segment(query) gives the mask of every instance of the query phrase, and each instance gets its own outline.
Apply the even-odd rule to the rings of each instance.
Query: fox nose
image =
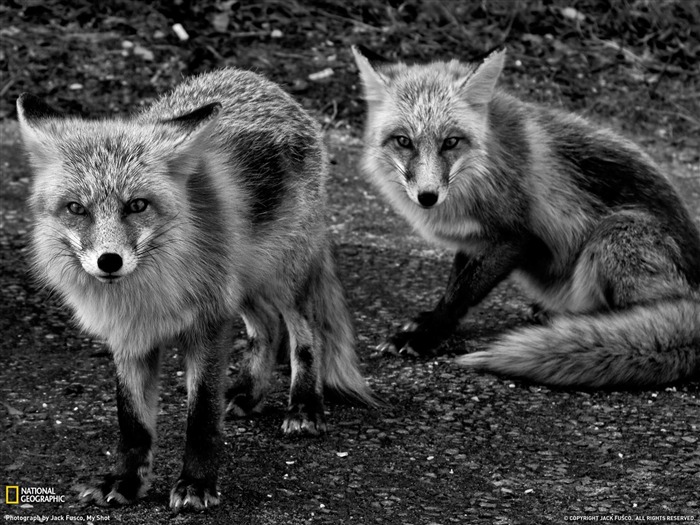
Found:
[[[123,263],[122,259],[120,255],[115,253],[104,253],[98,257],[97,263],[98,267],[103,271],[107,273],[112,273],[116,272],[121,268]]]
[[[423,192],[419,193],[417,197],[420,204],[426,208],[431,207],[438,201],[438,194],[431,192]]]

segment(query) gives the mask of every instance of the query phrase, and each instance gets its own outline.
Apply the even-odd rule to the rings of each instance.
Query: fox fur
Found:
[[[230,68],[190,78],[133,119],[87,120],[59,115],[34,96],[24,94],[18,101],[19,122],[33,173],[30,206],[35,220],[31,242],[33,270],[39,281],[60,294],[85,332],[104,339],[116,362],[118,411],[121,434],[117,470],[97,485],[87,487],[81,497],[99,504],[131,502],[144,494],[149,485],[157,409],[158,365],[162,346],[177,345],[184,354],[188,395],[188,421],[182,474],[171,491],[170,507],[202,509],[219,503],[217,482],[226,371],[233,317],[241,314],[250,338],[240,373],[226,392],[230,410],[242,416],[260,410],[271,381],[278,348],[289,349],[292,372],[288,411],[282,428],[286,434],[325,432],[324,387],[371,405],[375,401],[358,368],[351,318],[335,269],[325,220],[327,160],[318,124],[278,86],[256,74]]]
[[[490,348],[457,358],[459,364],[554,385],[586,387],[639,387],[695,378],[700,374],[700,235],[680,197],[659,167],[633,143],[578,116],[524,102],[495,87],[505,61],[505,50],[494,51],[480,63],[438,62],[417,65],[373,63],[354,47],[368,109],[362,167],[371,181],[424,238],[457,252],[445,295],[433,310],[421,313],[381,346],[384,351],[417,354],[431,351],[454,329],[470,307],[477,305],[501,280],[513,275],[539,308],[554,316],[546,326],[521,328],[496,341]]]

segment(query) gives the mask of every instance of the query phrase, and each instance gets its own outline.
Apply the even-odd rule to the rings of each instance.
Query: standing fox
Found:
[[[170,495],[170,507],[199,509],[218,505],[217,472],[220,453],[225,371],[234,315],[241,314],[250,340],[240,374],[227,391],[230,409],[241,415],[260,410],[271,380],[278,348],[289,348],[292,372],[289,405],[282,431],[288,434],[325,432],[323,386],[370,405],[374,399],[359,371],[350,316],[334,269],[325,220],[327,161],[318,126],[291,97],[274,84],[253,73],[227,68],[188,80],[134,119],[93,121],[62,117],[35,97],[25,94],[17,101],[21,131],[34,173],[30,202],[35,221],[31,246],[34,271],[42,283],[58,291],[86,332],[105,339],[116,363],[118,419],[121,432],[117,471],[82,492],[81,498],[101,504],[131,502],[142,496],[149,486],[157,409],[159,358],[163,345],[176,344],[184,354],[189,404],[183,470]]]
[[[494,51],[479,65],[455,61],[409,66],[401,63],[375,66],[359,50],[353,49],[368,106],[363,169],[389,201],[425,238],[457,251],[444,297],[432,311],[422,313],[381,346],[387,352],[424,353],[438,345],[457,325],[462,317],[508,275],[515,276],[542,311],[558,315],[547,326],[518,329],[487,349],[457,358],[464,365],[550,384],[588,387],[657,385],[700,375],[700,235],[682,201],[656,165],[634,145],[609,131],[598,129],[584,119],[525,103],[496,89],[506,51]]]

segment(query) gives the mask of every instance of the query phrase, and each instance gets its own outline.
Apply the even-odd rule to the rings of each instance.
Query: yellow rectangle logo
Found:
[[[6,486],[6,490],[5,495],[6,504],[19,504],[19,486]],[[11,495],[14,494],[14,497]]]

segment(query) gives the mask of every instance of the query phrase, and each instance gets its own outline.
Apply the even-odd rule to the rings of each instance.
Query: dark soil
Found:
[[[700,3],[686,0],[544,1],[424,1],[330,0],[315,2],[268,0],[253,2],[209,0],[185,0],[144,2],[117,0],[107,2],[40,0],[10,0],[0,5],[0,72],[0,117],[14,117],[16,97],[25,90],[41,96],[58,108],[94,116],[134,111],[187,76],[227,65],[253,69],[282,84],[329,127],[358,131],[364,107],[359,98],[357,78],[349,47],[360,43],[391,59],[430,60],[450,58],[473,59],[498,46],[507,45],[509,56],[504,82],[529,100],[553,103],[613,122],[635,134],[659,135],[672,144],[699,146],[700,111],[698,63],[700,59]],[[333,74],[318,81],[310,80],[308,75],[331,69]],[[172,28],[180,23],[190,38],[181,40]]]
[[[358,174],[357,160],[363,108],[348,45],[360,42],[393,59],[473,58],[505,42],[510,53],[503,84],[524,98],[579,111],[637,138],[669,171],[700,222],[700,74],[700,4],[690,1],[438,2],[246,2],[10,1],[0,5],[0,260],[0,470],[4,485],[51,488],[68,499],[62,504],[38,503],[29,508],[1,504],[7,518],[71,517],[87,522],[254,524],[339,523],[436,524],[524,524],[563,523],[572,516],[625,518],[684,515],[700,520],[700,395],[698,382],[640,391],[585,392],[553,389],[469,371],[452,364],[452,356],[483,347],[501,331],[527,322],[527,303],[510,282],[498,288],[435,358],[411,360],[372,357],[373,349],[397,324],[437,301],[446,281],[451,257],[415,236]],[[128,509],[81,508],[73,486],[111,468],[117,437],[113,364],[101,344],[80,334],[56,298],[37,288],[28,276],[26,253],[28,221],[25,203],[30,176],[18,144],[13,104],[20,92],[31,91],[62,110],[101,116],[135,111],[187,75],[227,65],[254,69],[283,84],[319,118],[328,132],[333,168],[331,184],[331,230],[338,247],[338,263],[355,317],[359,351],[369,381],[388,406],[375,411],[334,404],[328,410],[329,434],[321,439],[287,440],[280,432],[287,387],[284,371],[262,417],[226,420],[221,476],[222,507],[207,515],[171,515],[167,507],[169,490],[179,471],[184,440],[185,386],[176,349],[166,355],[162,378],[155,481],[146,499]],[[334,74],[320,82],[307,77],[328,67]],[[190,37],[181,42],[171,28],[179,22]]]

